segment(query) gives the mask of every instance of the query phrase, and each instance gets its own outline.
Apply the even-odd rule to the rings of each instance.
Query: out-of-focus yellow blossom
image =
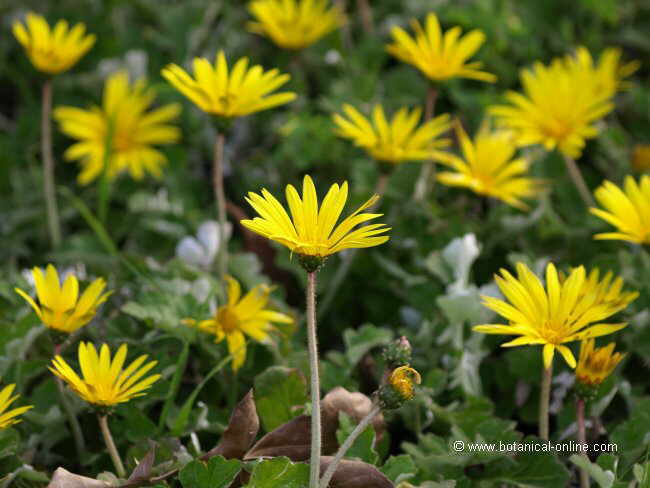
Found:
[[[641,172],[646,171],[650,169],[650,144],[636,144],[633,149],[632,154],[632,166],[636,171]]]
[[[154,110],[149,110],[155,96],[155,91],[142,79],[130,85],[127,71],[119,71],[107,78],[104,90],[102,107],[94,106],[87,110],[68,106],[57,107],[54,111],[54,117],[58,122],[63,133],[79,141],[68,148],[63,156],[69,161],[78,160],[82,167],[77,181],[83,185],[88,184],[103,174],[107,147],[110,147],[106,170],[110,180],[127,170],[133,179],[140,180],[148,173],[159,179],[162,173],[161,168],[167,161],[166,156],[153,145],[176,143],[180,138],[180,130],[168,123],[180,113],[180,104],[169,104]]]
[[[143,379],[141,378],[156,365],[158,361],[151,361],[144,364],[148,356],[143,354],[130,364],[127,368],[123,369],[127,354],[127,344],[121,344],[112,360],[108,344],[102,344],[99,354],[92,343],[80,342],[78,349],[78,357],[83,379],[70,367],[62,357],[58,355],[52,360],[52,364],[49,368],[51,372],[66,382],[71,389],[82,399],[89,403],[97,406],[108,407],[127,402],[134,398],[145,395],[145,391],[156,381],[160,378],[160,374],[154,374]]]
[[[495,275],[495,281],[508,302],[493,297],[483,296],[483,304],[508,320],[509,324],[486,324],[474,326],[475,331],[490,334],[500,334],[521,336],[501,345],[503,348],[526,345],[543,345],[544,367],[549,369],[556,349],[562,355],[570,367],[575,368],[576,361],[571,351],[564,343],[592,338],[612,333],[625,327],[625,323],[612,324],[598,323],[626,307],[638,294],[634,292],[622,293],[617,279],[610,287],[608,280],[604,285],[598,285],[598,280],[588,280],[583,266],[574,268],[566,279],[562,279],[551,262],[547,265],[545,287],[537,276],[524,263],[516,263],[517,278],[504,269],[500,270],[503,276]]]
[[[252,32],[268,37],[278,46],[286,49],[297,50],[302,49],[314,43],[329,33],[335,30],[345,22],[344,14],[338,6],[331,6],[329,0],[253,0],[248,5],[248,10],[257,21],[247,23],[248,29]]]
[[[85,325],[93,318],[99,306],[106,301],[112,292],[102,293],[106,285],[106,281],[102,278],[98,278],[92,282],[79,298],[79,282],[73,274],[69,274],[61,287],[58,272],[53,265],[49,264],[44,275],[40,268],[34,267],[32,272],[39,304],[22,290],[15,287],[15,291],[29,303],[45,326],[64,333],[71,333]]]
[[[178,65],[170,64],[162,70],[162,75],[174,87],[205,112],[224,118],[239,117],[285,104],[295,99],[297,94],[291,92],[272,93],[287,82],[291,77],[287,74],[280,74],[279,70],[273,69],[265,72],[261,66],[257,65],[249,68],[249,60],[245,57],[238,60],[230,72],[224,52],[219,51],[214,67],[206,58],[194,58],[193,65],[195,79]]]
[[[421,116],[421,108],[416,108],[411,111],[404,107],[398,110],[389,122],[381,105],[375,105],[372,114],[371,120],[362,115],[357,109],[345,103],[343,109],[345,116],[338,114],[333,114],[333,120],[337,127],[336,132],[339,136],[352,140],[358,146],[364,149],[376,160],[393,164],[397,164],[407,161],[418,161],[429,160],[437,153],[437,149],[450,145],[449,139],[440,139],[439,136],[450,128],[449,115],[443,114],[418,126]]]
[[[270,294],[272,290],[269,286],[262,284],[255,287],[242,297],[240,284],[231,276],[226,276],[228,301],[225,305],[218,308],[213,318],[197,322],[193,319],[187,319],[183,321],[186,325],[195,326],[204,331],[215,335],[217,344],[226,339],[229,353],[233,356],[232,369],[238,371],[244,363],[246,358],[246,335],[260,342],[266,342],[274,328],[273,323],[292,324],[293,320],[290,316],[267,308]]]
[[[623,189],[609,181],[605,181],[594,193],[595,198],[604,209],[596,208],[590,208],[591,213],[616,227],[617,232],[601,233],[595,235],[594,239],[605,240],[622,240],[640,244],[650,243],[650,176],[644,174],[637,183],[632,176],[626,176]]]
[[[19,395],[11,396],[15,388],[15,384],[11,384],[0,390],[0,431],[21,422],[21,420],[17,417],[34,407],[30,406],[24,406],[8,410],[12,403],[18,399]]]
[[[403,400],[409,400],[413,398],[415,391],[415,385],[421,383],[421,377],[418,371],[408,366],[400,366],[392,372],[389,378],[389,383],[399,394]]]
[[[438,172],[437,179],[445,185],[466,187],[478,194],[499,199],[510,205],[525,210],[529,208],[521,199],[533,197],[540,192],[541,182],[528,176],[529,162],[523,158],[514,158],[516,148],[513,142],[512,133],[504,130],[491,131],[484,125],[472,142],[460,123],[456,122],[455,126],[463,157],[444,152],[438,152],[433,159],[455,170]]]
[[[297,254],[322,258],[342,250],[352,248],[363,248],[377,246],[387,241],[389,236],[381,235],[391,229],[381,223],[365,225],[353,230],[358,225],[381,216],[383,214],[361,213],[375,203],[379,197],[375,195],[339,224],[336,225],[347,199],[348,193],[347,181],[341,186],[335,184],[331,186],[319,209],[318,199],[312,179],[307,174],[303,181],[303,193],[302,200],[293,185],[286,186],[286,196],[291,214],[291,218],[273,195],[264,188],[261,196],[250,191],[246,200],[260,216],[250,220],[242,220],[241,224],[254,232],[284,245]]]
[[[387,51],[399,59],[416,67],[432,81],[437,82],[445,81],[454,78],[469,78],[487,82],[495,82],[497,78],[492,74],[480,70],[482,62],[467,62],[478,50],[485,41],[485,34],[479,30],[474,30],[461,37],[462,29],[456,26],[443,33],[437,17],[434,13],[428,13],[424,30],[417,20],[412,20],[411,24],[415,33],[415,37],[411,37],[405,30],[399,27],[394,27],[391,32],[393,39],[393,43],[387,46]]]
[[[610,93],[604,89],[598,90],[596,86],[601,80],[593,75],[593,68],[578,62],[571,62],[566,59],[555,59],[549,66],[536,62],[532,69],[523,69],[520,74],[524,94],[512,91],[506,93],[506,98],[510,105],[495,105],[488,110],[497,118],[498,125],[515,131],[517,145],[522,146],[541,144],[549,151],[556,148],[565,155],[574,158],[579,157],[587,139],[594,138],[598,132],[595,123],[613,109]]]
[[[626,355],[618,352],[614,353],[615,343],[611,343],[605,347],[599,348],[595,348],[595,343],[594,339],[582,340],[578,364],[575,373],[577,380],[581,383],[588,386],[598,386],[609,377],[618,364]]]
[[[15,37],[23,47],[29,59],[35,68],[42,72],[53,75],[66,71],[74,65],[94,44],[96,39],[93,34],[86,35],[86,28],[83,23],[79,23],[70,28],[66,20],[59,20],[52,30],[43,16],[31,12],[27,14],[25,25],[17,20],[12,26]]]
[[[638,70],[640,66],[640,61],[632,61],[625,64],[621,64],[622,52],[619,48],[608,48],[603,51],[597,64],[591,54],[584,46],[579,46],[574,55],[569,55],[566,59],[568,64],[576,63],[576,72],[581,73],[585,76],[583,83],[583,87],[591,86],[597,96],[605,95],[603,96],[613,97],[617,91],[625,88],[627,83],[623,80]]]

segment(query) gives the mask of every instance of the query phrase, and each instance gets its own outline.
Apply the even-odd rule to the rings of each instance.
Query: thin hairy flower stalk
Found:
[[[349,273],[352,264],[356,256],[358,249],[350,249],[344,256],[340,265],[331,281],[324,298],[319,308],[318,315],[320,321],[326,314],[337,295],[340,287]],[[386,190],[387,185],[390,178],[390,173],[382,170],[379,174],[374,193],[382,198]],[[376,207],[370,207],[376,209]]]
[[[126,471],[116,447],[108,425],[107,415],[98,414],[98,419],[101,431],[107,448],[119,478],[123,478],[126,477]]]
[[[585,446],[587,442],[586,438],[585,417],[585,400],[579,397],[576,401],[576,414],[578,430],[577,434],[578,438],[578,442],[581,446]],[[580,488],[589,488],[590,484],[589,475],[585,469],[580,468]],[[586,452],[582,452],[581,455],[588,460]]]
[[[435,161],[428,161],[423,163],[415,186],[413,198],[418,201],[423,201],[426,197],[430,190],[430,181],[432,181],[431,186],[433,186],[435,171]],[[438,96],[438,88],[432,83],[430,83],[428,88],[425,106],[424,121],[425,123],[433,118],[435,108],[435,104]]]
[[[361,19],[363,28],[366,34],[370,34],[374,33],[374,28],[373,15],[372,8],[368,0],[357,0],[357,9],[359,12]]]
[[[60,402],[69,421],[77,453],[80,457],[85,454],[85,440],[79,423],[71,405],[66,396],[65,388],[63,382],[59,377],[55,377],[56,384]],[[63,350],[65,344],[67,347],[67,340],[66,343],[55,345],[54,351],[56,356],[60,355]]]
[[[595,207],[595,202],[588,188],[580,170],[572,157],[563,154],[563,157],[567,170],[585,205],[589,207]]]
[[[345,22],[340,28],[341,36],[341,40],[344,47],[347,52],[352,48],[352,39],[349,22]],[[341,12],[347,12],[347,0],[334,0],[334,4],[339,8]]]
[[[221,130],[217,134],[214,150],[213,171],[213,185],[216,201],[220,234],[220,243],[218,253],[218,271],[220,280],[224,283],[227,270],[228,257],[226,223],[226,201],[224,189],[224,157],[225,135]]]
[[[43,171],[44,193],[45,198],[49,233],[52,247],[54,248],[58,247],[61,241],[61,231],[55,189],[55,177],[54,172],[55,164],[52,151],[51,115],[52,111],[52,80],[48,79],[43,83],[42,90],[41,138],[41,153],[43,160]]]
[[[542,375],[539,410],[539,437],[543,440],[549,440],[549,409],[551,388],[552,376],[552,372],[553,368],[551,364],[548,368],[544,368]]]
[[[321,435],[320,387],[319,374],[318,349],[316,326],[316,285],[317,279],[316,275],[317,271],[308,272],[308,277],[306,296],[307,330],[309,360],[310,364],[311,390],[311,403],[312,407],[311,420],[311,442],[310,465],[310,477],[309,488],[318,488],[320,475]]]
[[[320,488],[327,488],[338,466],[346,453],[356,440],[365,430],[372,421],[376,415],[380,413],[381,409],[378,405],[374,405],[370,412],[366,415],[350,434],[346,439],[337,452],[332,461],[323,475],[320,482]]]

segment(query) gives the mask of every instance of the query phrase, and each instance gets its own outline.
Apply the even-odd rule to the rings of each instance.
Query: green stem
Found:
[[[321,431],[320,390],[317,336],[316,327],[316,271],[308,272],[308,279],[306,295],[307,332],[311,382],[311,402],[312,406],[311,421],[311,442],[310,465],[310,477],[309,488],[318,488],[320,475]]]
[[[41,138],[41,150],[43,161],[43,180],[49,233],[52,247],[56,248],[60,245],[61,239],[61,230],[55,191],[55,176],[54,172],[55,164],[52,151],[51,115],[52,107],[52,80],[48,79],[43,83],[42,90]]]
[[[340,447],[335,456],[322,477],[320,481],[320,488],[327,488],[338,466],[346,453],[356,440],[365,430],[372,421],[376,415],[380,413],[381,409],[378,405],[374,405],[370,412],[366,415],[350,434]]]
[[[67,417],[70,425],[77,453],[80,458],[85,455],[85,440],[79,423],[72,406],[66,397],[65,390],[62,380],[56,376],[55,379],[60,402]],[[56,357],[61,354],[63,348],[63,344],[56,344],[54,347],[54,353]]]
[[[363,29],[366,34],[370,34],[374,33],[373,12],[368,0],[357,0],[357,8],[359,12],[361,18]]]
[[[414,190],[413,198],[418,201],[424,201],[430,191],[432,184],[431,182],[435,175],[435,161],[425,161],[422,165]],[[438,90],[434,84],[430,83],[428,88],[425,106],[424,123],[432,119],[438,94]]]
[[[105,415],[98,414],[98,418],[103,437],[116,471],[119,478],[126,478],[126,471],[116,447],[108,425],[107,416]]]
[[[539,437],[544,440],[549,440],[549,409],[551,388],[552,376],[552,363],[548,368],[544,368],[542,375],[539,410]]]
[[[163,430],[170,410],[173,404],[179,389],[182,378],[185,371],[189,355],[190,347],[190,341],[183,341],[183,348],[176,364],[176,369],[169,388],[161,414],[158,425],[158,430],[159,434]]]
[[[217,134],[214,150],[213,169],[213,188],[215,194],[220,233],[219,237],[218,266],[219,278],[223,284],[227,273],[228,255],[228,237],[226,229],[226,201],[224,187],[223,174],[224,158],[225,134],[220,130]]]
[[[578,438],[578,442],[581,446],[585,446],[587,442],[586,438],[585,417],[585,400],[579,397],[576,401],[576,416],[578,428],[577,436]],[[580,488],[589,488],[590,486],[589,475],[585,469],[580,468]],[[589,461],[586,452],[582,452],[582,456]]]
[[[568,172],[583,201],[586,206],[591,207],[595,206],[595,202],[578,166],[573,158],[564,154],[563,155],[563,159]]]

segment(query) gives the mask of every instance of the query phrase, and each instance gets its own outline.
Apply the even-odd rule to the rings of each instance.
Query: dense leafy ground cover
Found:
[[[382,351],[402,335],[412,344],[411,366],[423,376],[414,398],[367,428],[346,456],[367,464],[347,463],[336,482],[338,487],[556,487],[578,485],[578,465],[587,469],[593,487],[650,486],[650,393],[648,382],[650,347],[650,258],[643,243],[593,239],[613,227],[588,211],[567,171],[561,152],[533,144],[517,151],[530,162],[529,177],[543,180],[542,191],[526,201],[528,210],[438,182],[424,198],[413,198],[423,163],[382,164],[336,132],[332,116],[349,103],[367,116],[377,102],[391,115],[401,107],[424,107],[429,84],[424,74],[386,52],[394,25],[413,32],[408,20],[436,12],[444,31],[455,26],[483,31],[487,38],[474,57],[497,82],[455,78],[438,83],[435,114],[449,114],[473,137],[507,90],[521,90],[519,70],[574,53],[582,45],[596,58],[608,47],[622,47],[624,64],[637,59],[641,65],[610,98],[614,109],[593,121],[597,131],[575,160],[591,193],[607,179],[618,185],[650,167],[649,6],[642,0],[562,1],[451,1],[383,0],[365,11],[363,2],[347,1],[347,24],[300,51],[285,50],[246,28],[251,18],[244,1],[194,0],[28,0],[0,4],[0,388],[14,383],[20,396],[10,408],[32,405],[19,423],[0,430],[0,487],[46,487],[57,468],[119,486],[224,487],[243,483],[253,487],[307,486],[310,398],[304,299],[307,277],[296,254],[239,224],[256,214],[244,197],[265,187],[283,203],[286,184],[301,188],[304,174],[312,176],[321,200],[332,184],[350,183],[345,216],[379,190],[383,195],[376,207],[391,239],[378,246],[331,255],[318,273],[318,329],[325,454],[332,455],[365,413],[391,366]],[[586,404],[586,436],[590,445],[617,444],[614,452],[589,452],[589,462],[568,452],[471,452],[470,443],[542,443],[537,437],[543,360],[540,345],[501,349],[506,338],[472,331],[476,324],[508,323],[482,304],[481,295],[499,296],[493,274],[522,262],[541,277],[549,261],[567,276],[574,266],[613,272],[640,296],[600,322],[629,324],[598,343],[613,342],[626,356]],[[156,92],[155,107],[179,103],[182,109],[168,124],[180,128],[176,142],[157,146],[167,159],[160,176],[135,179],[127,171],[111,180],[78,181],[80,164],[64,161],[64,153],[75,141],[52,120],[56,183],[62,240],[51,246],[43,187],[40,117],[44,76],[33,67],[11,29],[30,10],[44,15],[52,25],[59,19],[84,23],[97,42],[75,66],[53,79],[53,105],[85,108],[100,104],[105,80],[120,68],[128,70],[132,80],[145,77]],[[283,315],[264,344],[249,338],[245,358],[232,358],[232,340],[216,343],[214,332],[194,328],[187,319],[205,320],[227,302],[218,264],[217,214],[212,184],[213,149],[219,124],[176,90],[160,73],[170,62],[189,69],[194,56],[213,58],[224,49],[231,67],[239,57],[292,76],[280,90],[298,94],[292,102],[232,120],[225,143],[225,196],[231,229],[227,269],[246,292],[261,284],[271,285],[268,307]],[[116,406],[107,420],[128,474],[139,466],[130,484],[120,480],[104,444],[95,409],[68,388],[59,389],[50,369],[55,350],[78,372],[77,348],[81,341],[109,345],[114,355],[121,344],[128,344],[127,365],[143,354],[158,362],[148,374],[161,375],[142,396]],[[89,323],[68,336],[52,332],[14,287],[35,298],[33,268],[49,265],[79,278],[81,291],[102,277],[110,294]],[[554,447],[577,440],[575,371],[556,354],[550,398],[550,439]],[[580,99],[562,100],[560,82],[549,91],[576,114]],[[453,141],[446,151],[462,155],[453,127],[444,135]],[[650,211],[639,203],[644,219],[636,226],[650,234]],[[96,486],[66,478],[56,486]],[[79,424],[85,447],[74,436],[74,422]],[[567,344],[578,358],[579,341]]]

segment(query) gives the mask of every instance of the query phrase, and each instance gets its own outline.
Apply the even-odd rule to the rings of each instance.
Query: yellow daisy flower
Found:
[[[179,66],[172,63],[162,70],[162,75],[173,86],[205,112],[226,118],[239,117],[288,103],[296,98],[296,94],[292,92],[271,93],[289,81],[289,74],[280,74],[279,70],[275,69],[264,72],[262,67],[258,65],[249,68],[249,60],[245,57],[238,60],[230,73],[224,52],[219,51],[214,67],[205,58],[195,58],[193,64],[195,79]]]
[[[650,169],[650,144],[636,144],[633,149],[632,154],[632,166],[636,172],[641,172],[646,171]]]
[[[127,72],[121,71],[112,75],[107,79],[104,90],[102,107],[94,106],[87,110],[66,106],[57,107],[54,111],[54,117],[58,122],[63,133],[79,141],[68,148],[64,154],[65,159],[70,161],[78,160],[83,168],[78,177],[78,182],[84,186],[103,174],[107,144],[109,137],[111,141],[107,173],[108,178],[112,180],[127,170],[133,179],[141,180],[147,172],[157,178],[161,177],[161,168],[167,161],[166,155],[153,147],[154,145],[176,143],[180,138],[180,130],[176,127],[166,124],[180,113],[180,104],[169,104],[157,109],[148,111],[155,97],[155,91],[142,79],[130,86]]]
[[[517,278],[504,269],[501,270],[502,276],[495,275],[495,281],[508,302],[492,297],[482,296],[484,305],[507,319],[509,324],[485,324],[474,326],[475,331],[490,334],[503,334],[521,336],[501,345],[505,347],[528,345],[543,345],[544,368],[548,369],[551,365],[555,350],[559,351],[571,368],[577,365],[573,353],[564,343],[596,337],[612,333],[625,327],[626,323],[612,324],[597,323],[623,309],[639,295],[635,292],[621,293],[622,281],[616,280],[611,286],[608,279],[605,283],[599,283],[596,275],[596,279],[588,279],[583,266],[573,269],[567,278],[563,280],[552,263],[547,264],[545,287],[537,276],[523,263],[517,263]]]
[[[376,194],[338,225],[336,225],[348,197],[348,186],[347,181],[340,186],[336,184],[332,185],[319,210],[318,197],[312,180],[307,174],[303,181],[303,193],[302,200],[293,185],[286,186],[286,197],[291,213],[291,218],[273,195],[264,188],[261,196],[250,191],[246,200],[260,216],[250,220],[242,220],[241,224],[254,232],[284,245],[292,251],[304,256],[323,258],[329,255],[348,248],[363,248],[377,246],[387,241],[390,237],[382,234],[391,230],[382,223],[366,225],[353,230],[355,226],[381,216],[383,214],[360,213],[375,203],[380,198]]]
[[[54,75],[65,71],[72,67],[94,44],[96,39],[94,35],[85,33],[85,25],[81,22],[70,28],[66,20],[59,20],[52,30],[43,16],[31,12],[26,15],[26,24],[16,21],[12,27],[14,36],[23,47],[30,61],[35,68],[42,72]]]
[[[632,61],[625,64],[621,64],[622,51],[617,48],[608,48],[604,50],[596,64],[591,54],[585,47],[579,46],[574,54],[566,57],[567,63],[575,63],[578,67],[577,71],[585,74],[585,86],[589,86],[593,87],[596,96],[603,95],[611,97],[615,95],[617,91],[625,88],[627,84],[623,80],[638,70],[640,66],[640,62],[636,61]]]
[[[92,319],[100,305],[105,302],[112,292],[102,293],[106,285],[106,281],[101,277],[92,282],[80,297],[78,280],[73,274],[69,274],[61,287],[58,272],[52,264],[47,265],[45,276],[40,268],[34,267],[32,272],[39,304],[25,292],[17,287],[15,291],[29,303],[45,326],[64,333],[71,333],[85,325]]]
[[[408,366],[401,366],[392,371],[390,376],[388,382],[399,394],[403,400],[410,400],[414,397],[415,391],[415,384],[421,384],[421,376],[418,371]]]
[[[478,194],[500,199],[508,204],[526,211],[528,207],[521,199],[535,196],[540,191],[541,181],[528,177],[529,162],[523,158],[513,158],[516,150],[512,140],[512,133],[508,131],[490,131],[484,125],[475,137],[474,141],[470,140],[467,134],[460,123],[456,122],[455,126],[463,158],[449,153],[437,152],[434,159],[454,170],[439,172],[436,178],[445,185],[466,187]]]
[[[588,386],[598,386],[610,376],[613,371],[626,355],[618,352],[614,353],[615,343],[611,343],[605,347],[599,348],[594,347],[595,343],[594,339],[582,340],[578,364],[575,373],[577,380],[581,383]]]
[[[525,69],[520,73],[524,94],[511,91],[505,95],[509,105],[497,105],[489,108],[490,113],[496,116],[499,124],[515,132],[517,144],[521,146],[540,144],[550,151],[557,147],[563,154],[573,158],[579,157],[587,139],[596,137],[598,130],[594,124],[613,109],[609,92],[595,89],[601,78],[592,76],[592,69],[581,63],[568,61],[567,59],[557,59],[547,66],[537,62],[532,69]]]
[[[345,20],[344,14],[338,6],[330,6],[329,0],[253,0],[248,5],[248,10],[257,21],[249,22],[247,26],[249,31],[268,37],[278,46],[286,49],[297,50],[302,49],[314,43],[343,24]]]
[[[592,214],[604,220],[617,228],[617,232],[602,233],[596,234],[594,238],[600,240],[622,240],[640,244],[650,243],[650,176],[642,175],[638,183],[630,175],[625,178],[623,189],[609,181],[605,181],[594,193],[595,198],[605,210],[597,208],[589,208]]]
[[[273,323],[292,324],[294,319],[285,314],[265,308],[268,304],[272,287],[262,284],[255,287],[242,297],[240,284],[231,276],[226,276],[228,300],[226,304],[218,308],[213,318],[197,322],[192,319],[184,319],[184,324],[192,326],[197,325],[199,329],[215,335],[217,344],[226,339],[229,353],[233,356],[232,369],[238,371],[244,363],[246,358],[246,335],[260,342],[267,342],[270,337],[270,332],[274,330]]]
[[[92,405],[108,407],[127,402],[134,398],[145,395],[145,391],[156,381],[160,378],[159,374],[152,375],[143,379],[141,378],[156,365],[158,361],[151,361],[145,364],[148,355],[141,355],[125,369],[123,368],[127,354],[127,344],[121,344],[112,360],[109,345],[102,344],[99,354],[92,343],[80,342],[78,349],[78,357],[83,379],[70,367],[62,357],[58,355],[52,360],[52,364],[49,368],[52,373],[66,382],[71,389],[81,398]]]
[[[488,82],[495,82],[497,78],[492,74],[480,70],[482,62],[467,62],[478,50],[485,41],[485,34],[479,30],[474,30],[461,37],[462,29],[456,26],[443,33],[437,17],[434,13],[428,13],[426,20],[425,30],[416,19],[411,22],[415,34],[414,38],[401,28],[396,26],[392,30],[393,43],[387,46],[387,51],[397,58],[416,67],[433,82],[439,82],[455,78],[468,78]]]
[[[19,395],[11,396],[15,388],[15,384],[10,384],[0,391],[0,431],[21,422],[17,417],[34,407],[31,406],[26,406],[12,409],[7,411],[13,402],[19,398]]]
[[[417,127],[421,117],[421,108],[416,108],[410,111],[406,108],[399,109],[389,123],[386,118],[383,107],[379,104],[375,106],[372,112],[372,121],[368,119],[352,106],[346,104],[342,107],[345,115],[333,114],[333,120],[337,127],[335,132],[340,136],[353,141],[355,145],[364,149],[376,160],[392,164],[397,164],[407,161],[418,161],[429,160],[437,153],[436,149],[449,146],[449,139],[438,139],[439,136],[450,128],[449,115],[444,114],[426,122]]]

